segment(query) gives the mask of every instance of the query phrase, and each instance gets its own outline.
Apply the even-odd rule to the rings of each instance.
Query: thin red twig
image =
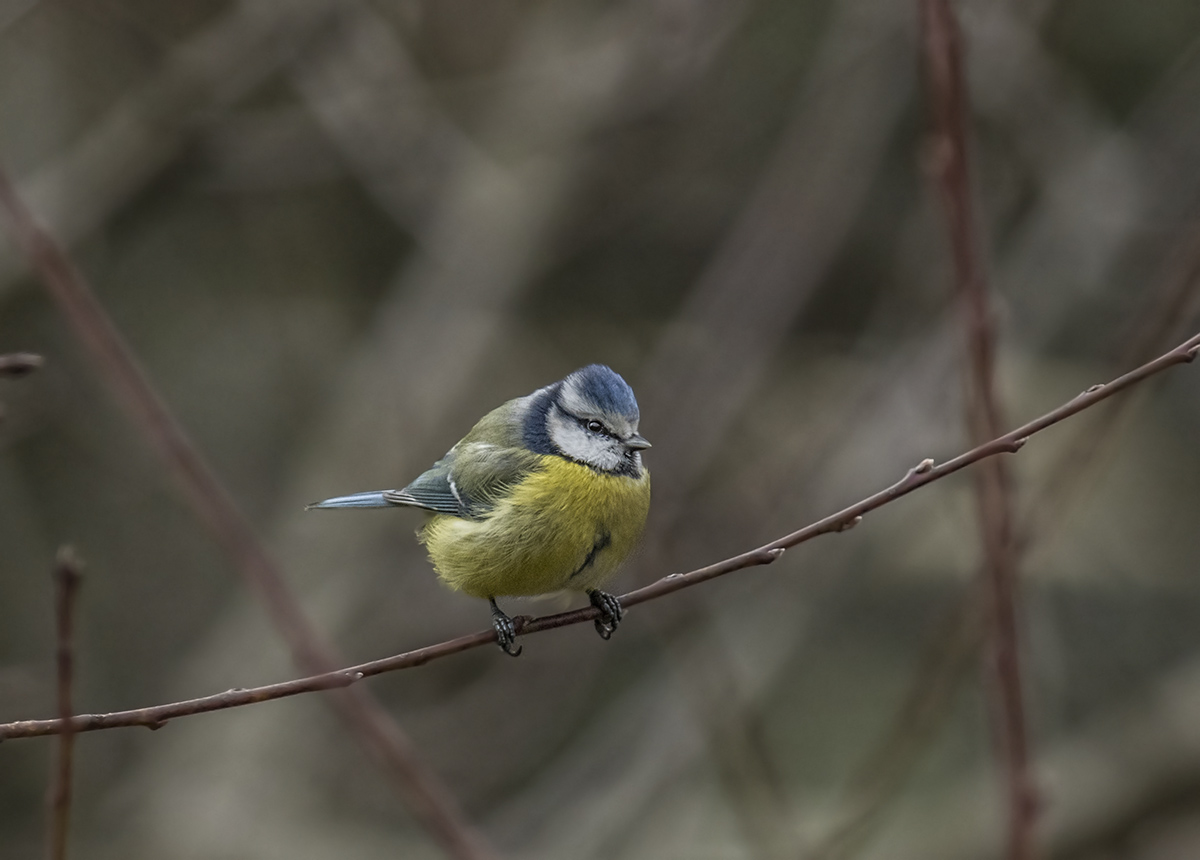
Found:
[[[58,719],[62,728],[50,789],[47,796],[48,814],[47,853],[49,860],[66,860],[71,808],[74,741],[75,733],[72,728],[73,705],[72,696],[74,670],[74,622],[76,598],[82,575],[80,562],[69,547],[63,547],[58,554],[54,571],[55,593],[57,690]]]
[[[930,458],[919,463],[899,481],[835,513],[762,546],[690,572],[672,574],[620,597],[627,608],[666,596],[735,571],[775,562],[784,551],[824,534],[842,532],[856,525],[865,515],[924,486],[993,456],[1020,451],[1028,438],[1168,368],[1194,361],[1200,351],[1200,332],[1172,350],[1106,384],[1095,385],[1050,412],[938,465]],[[417,666],[494,642],[496,633],[489,629],[400,654],[318,675],[250,689],[236,689],[205,697],[128,711],[75,716],[70,727],[77,732],[136,726],[158,729],[174,718],[257,703],[316,691],[350,686],[363,678]],[[591,621],[599,615],[594,606],[568,612],[535,618],[517,617],[519,636]],[[0,724],[0,740],[58,734],[65,728],[60,720],[29,720]]]
[[[276,562],[270,557],[247,520],[151,384],[87,282],[58,243],[34,219],[4,172],[0,169],[0,206],[7,214],[15,238],[93,361],[96,369],[177,480],[192,507],[262,601],[301,670],[313,675],[332,671],[340,662],[305,616]],[[435,772],[420,759],[411,740],[368,692],[358,687],[332,699],[332,703],[374,760],[389,774],[409,807],[448,854],[461,860],[486,860],[495,856]]]
[[[948,0],[921,0],[926,72],[934,123],[933,167],[937,177],[954,257],[955,287],[967,334],[970,373],[967,388],[967,421],[972,444],[994,437],[1003,425],[994,379],[995,339],[992,314],[973,211],[967,144],[968,112],[961,31]],[[990,635],[988,643],[996,709],[994,719],[1003,754],[1008,798],[1008,857],[1012,860],[1032,860],[1037,793],[1031,778],[1017,629],[1017,561],[1010,475],[1003,460],[993,459],[975,473],[978,507],[984,550],[984,578],[989,589]]]

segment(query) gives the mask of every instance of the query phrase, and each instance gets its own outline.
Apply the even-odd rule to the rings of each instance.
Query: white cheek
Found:
[[[617,444],[609,439],[591,434],[574,421],[553,412],[549,416],[548,427],[550,438],[559,449],[568,457],[603,470],[613,470],[619,467],[621,460],[621,453],[617,449]]]

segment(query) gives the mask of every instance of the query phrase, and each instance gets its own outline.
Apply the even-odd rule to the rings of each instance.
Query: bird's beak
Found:
[[[631,450],[644,450],[652,447],[651,443],[645,438],[639,434],[634,434],[623,441],[624,445]]]

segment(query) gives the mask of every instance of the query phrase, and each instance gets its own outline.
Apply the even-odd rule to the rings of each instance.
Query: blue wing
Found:
[[[459,491],[451,473],[452,458],[448,455],[404,488],[400,490],[389,490],[382,495],[389,504],[422,508],[433,512],[462,517],[471,517],[470,507],[464,496]]]
[[[472,441],[459,443],[445,457],[403,489],[385,493],[384,498],[390,503],[418,507],[435,512],[471,519],[482,517],[490,511],[498,498],[532,471],[540,469],[540,457],[535,453],[524,449]]]
[[[540,467],[539,455],[526,450],[476,442],[458,444],[445,456],[403,489],[367,492],[332,498],[307,506],[312,509],[406,506],[468,519],[477,519],[489,512],[498,498],[530,472]]]

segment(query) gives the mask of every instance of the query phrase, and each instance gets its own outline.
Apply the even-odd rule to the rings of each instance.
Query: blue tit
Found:
[[[310,505],[309,509],[401,507],[421,508],[428,516],[418,533],[441,580],[451,588],[490,601],[499,647],[514,657],[520,653],[513,622],[495,603],[498,596],[538,595],[565,590],[585,592],[600,612],[594,626],[606,640],[622,620],[620,601],[599,589],[633,550],[644,528],[650,502],[650,479],[640,453],[651,445],[638,431],[639,410],[633,391],[621,376],[606,366],[594,364],[577,370],[560,381],[507,402],[487,414],[431,468],[402,489],[366,492],[332,498]]]

